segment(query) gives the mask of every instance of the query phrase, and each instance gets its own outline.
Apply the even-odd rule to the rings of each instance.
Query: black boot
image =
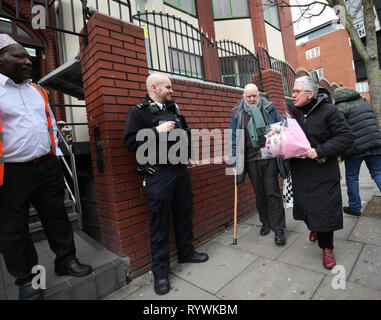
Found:
[[[279,245],[285,245],[286,243],[286,239],[284,234],[284,230],[282,229],[278,230],[276,230],[275,233],[275,239],[274,239],[276,244]]]

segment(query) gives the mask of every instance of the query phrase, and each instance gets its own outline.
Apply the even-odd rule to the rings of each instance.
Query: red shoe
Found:
[[[315,242],[317,239],[317,232],[315,231],[311,231],[309,235],[309,240],[313,242]]]
[[[331,269],[336,265],[336,263],[333,252],[331,249],[326,248],[324,249],[323,250],[323,265],[325,268],[330,270]]]

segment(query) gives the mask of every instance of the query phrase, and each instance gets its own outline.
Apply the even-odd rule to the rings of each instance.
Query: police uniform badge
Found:
[[[155,102],[151,102],[148,107],[148,110],[152,113],[156,113],[160,111],[160,109],[156,104]]]

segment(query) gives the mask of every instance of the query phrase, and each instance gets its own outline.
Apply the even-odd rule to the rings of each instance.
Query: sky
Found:
[[[293,24],[294,28],[294,34],[296,35],[313,28],[324,23],[332,20],[337,18],[332,8],[327,7],[323,13],[319,16],[308,19],[304,18],[299,22]],[[292,13],[293,21],[296,21],[300,16],[300,12],[301,8],[293,7],[291,9]],[[290,3],[291,5],[304,4],[309,4],[315,2],[312,0],[291,0]],[[311,10],[311,12],[317,13],[322,10],[322,5],[315,4]],[[321,3],[325,0],[320,0]]]

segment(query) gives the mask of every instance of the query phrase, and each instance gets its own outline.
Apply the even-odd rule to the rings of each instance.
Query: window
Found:
[[[12,23],[9,19],[1,18],[0,19],[0,31],[1,33],[5,33],[12,34]]]
[[[164,0],[163,2],[177,8],[190,14],[196,16],[196,13],[195,0]]]
[[[278,10],[275,0],[263,0],[263,4],[264,18],[265,22],[269,23],[269,24],[278,29],[280,29],[280,25],[279,21]]]
[[[320,46],[316,47],[315,47],[306,51],[306,58],[307,60],[320,56]]]
[[[192,77],[202,78],[202,69],[201,56],[171,48],[169,48],[170,55],[171,61],[172,72]]]
[[[247,83],[252,83],[253,77],[258,71],[252,57],[247,55],[240,55],[242,56],[224,57],[219,57],[219,63],[222,83],[227,85],[244,87]]]
[[[213,6],[214,18],[217,19],[240,18],[243,17],[248,17],[250,16],[249,12],[248,1],[246,0],[213,0]]]
[[[369,92],[369,87],[368,82],[358,82],[360,83],[356,83],[356,91],[360,92],[358,93]]]
[[[318,68],[320,69],[312,70],[316,72],[319,78],[319,79],[324,77],[323,70],[323,68]]]

